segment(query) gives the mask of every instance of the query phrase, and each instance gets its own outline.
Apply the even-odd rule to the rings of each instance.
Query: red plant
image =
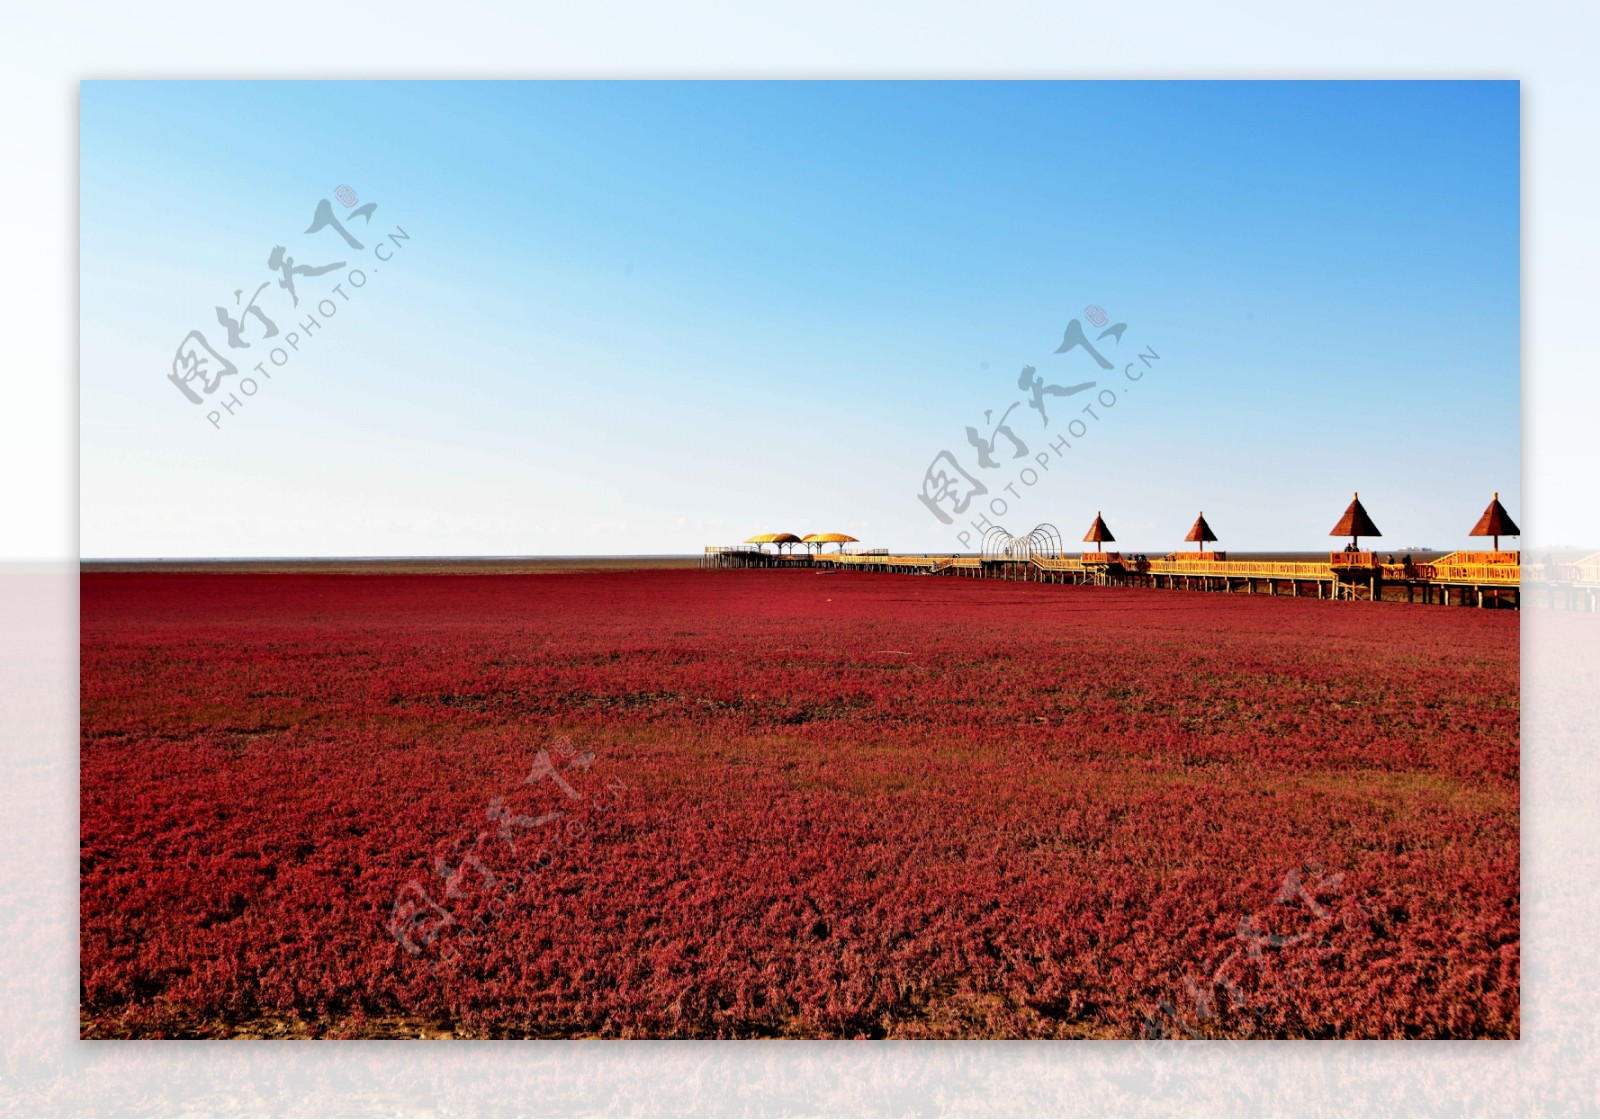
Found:
[[[82,579],[82,1030],[89,1036],[456,1033],[483,1036],[1135,1037],[1152,1033],[1316,1037],[1509,1037],[1519,1033],[1518,636],[1515,613],[893,576],[662,570],[530,576],[91,574]],[[527,782],[543,749],[566,777]],[[593,759],[575,770],[556,746],[564,734]]]

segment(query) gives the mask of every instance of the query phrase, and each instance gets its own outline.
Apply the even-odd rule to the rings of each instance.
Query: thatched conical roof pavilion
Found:
[[[1351,551],[1357,551],[1359,536],[1382,536],[1381,532],[1374,523],[1359,499],[1359,493],[1354,493],[1352,501],[1337,524],[1330,532],[1331,537],[1351,537]]]
[[[1491,536],[1494,540],[1494,550],[1499,552],[1499,537],[1504,536],[1520,536],[1520,529],[1504,508],[1495,492],[1490,503],[1470,533],[1471,536]]]
[[[1203,550],[1204,544],[1208,542],[1213,542],[1218,539],[1205,519],[1202,511],[1194,524],[1184,539],[1187,542],[1196,542],[1198,548]]]

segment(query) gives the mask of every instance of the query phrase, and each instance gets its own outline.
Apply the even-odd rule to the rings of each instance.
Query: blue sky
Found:
[[[1519,88],[1509,83],[94,83],[81,86],[81,553],[86,556],[420,555],[689,552],[765,530],[843,531],[892,549],[962,550],[984,516],[1018,534],[1049,521],[1075,542],[1099,509],[1128,549],[1174,548],[1201,507],[1228,548],[1317,548],[1357,488],[1392,546],[1460,547],[1493,489],[1519,515]],[[195,328],[241,370],[214,394],[243,401],[230,413],[188,401],[168,379],[177,345]],[[946,526],[917,500],[928,465],[946,449],[988,490]],[[214,309],[269,281],[259,301],[281,334],[230,350]],[[1116,368],[1103,372],[1082,351],[1055,355],[1065,327],[1093,303],[1127,330],[1098,343]],[[1029,454],[983,469],[964,432],[1019,401],[1008,419]],[[1053,383],[1098,382],[1093,392],[1048,400],[1048,428],[1017,385],[1025,364]],[[345,264],[296,281],[296,308],[266,262],[279,244],[304,265]],[[306,228],[324,198],[363,248]],[[333,196],[342,183],[376,206],[367,224]],[[289,331],[306,336],[280,367],[267,357]],[[336,315],[296,332],[321,299],[338,300]],[[1123,364],[1150,351],[1160,355],[1134,383]],[[1085,433],[1047,452],[1077,418]],[[1080,413],[1104,389],[1116,404]]]

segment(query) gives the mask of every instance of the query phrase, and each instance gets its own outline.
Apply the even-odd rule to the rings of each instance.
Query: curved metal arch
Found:
[[[1037,524],[1028,537],[1032,552],[1054,558],[1059,558],[1063,552],[1063,542],[1059,531],[1052,523]]]
[[[1057,558],[1063,555],[1063,542],[1059,531],[1052,523],[1041,523],[1025,536],[1013,536],[1000,526],[991,526],[982,539],[981,556],[983,560],[1002,560],[1029,561],[1035,556]]]
[[[981,559],[986,560],[994,560],[1007,558],[1013,539],[1007,531],[1001,526],[992,526],[985,532],[981,546]]]

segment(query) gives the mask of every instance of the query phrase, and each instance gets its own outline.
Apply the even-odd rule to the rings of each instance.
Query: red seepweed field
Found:
[[[87,1036],[876,1037],[1515,1037],[1519,1031],[1518,615],[1509,612],[886,575],[647,570],[534,575],[86,574],[82,580],[81,925],[82,1032]]]

